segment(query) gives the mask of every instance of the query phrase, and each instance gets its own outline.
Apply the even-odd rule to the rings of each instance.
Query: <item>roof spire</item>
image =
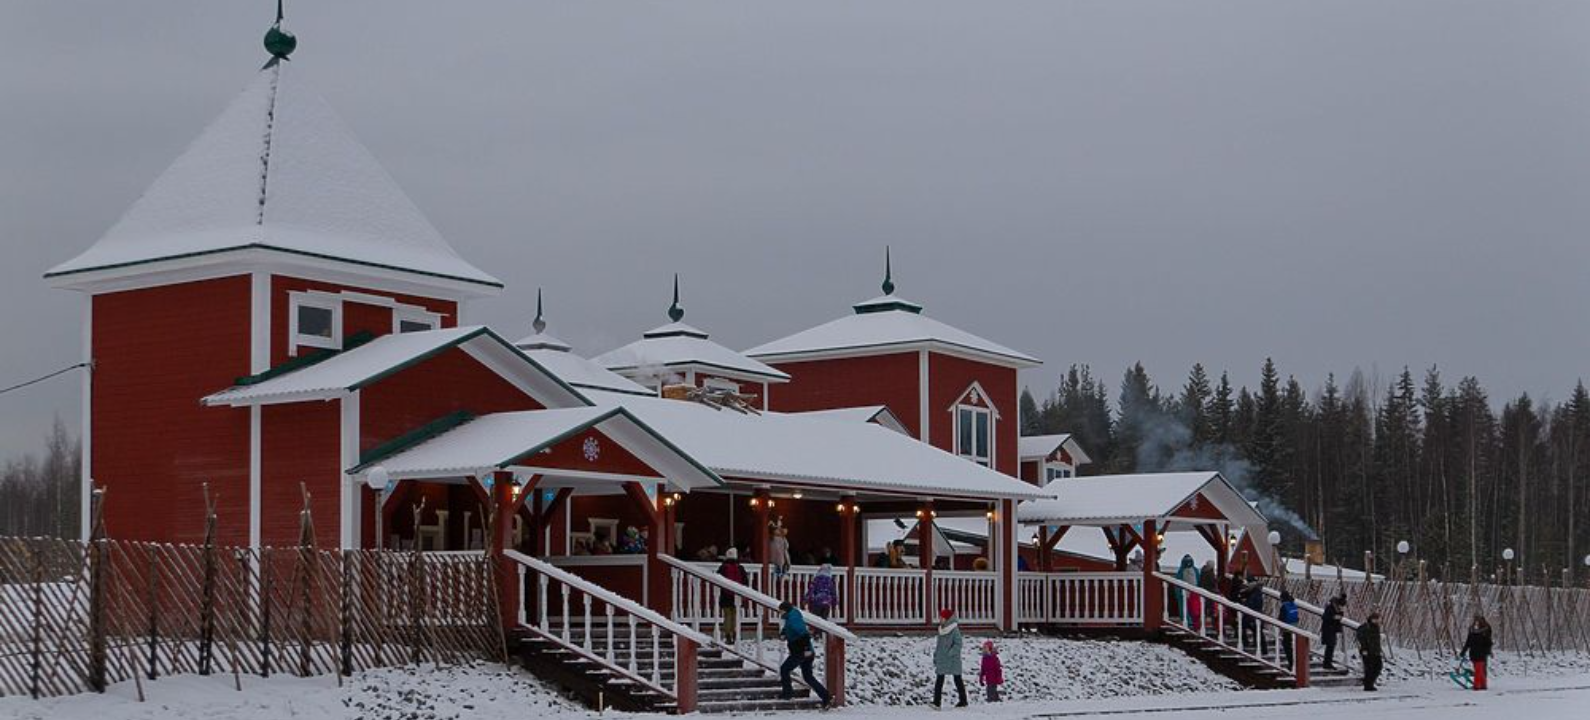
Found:
[[[277,0],[277,9],[275,22],[265,35],[263,43],[266,50],[272,57],[270,63],[275,63],[281,60],[285,60],[295,50],[297,42],[296,37],[289,31],[282,28],[282,24],[284,17],[283,0]]]
[[[547,324],[543,317],[542,289],[538,287],[537,294],[537,299],[536,314],[532,324],[533,329],[535,334],[539,335],[545,331]]]
[[[892,270],[890,252],[890,247],[886,245],[885,277],[881,287],[885,295],[892,295],[895,289],[895,286],[892,280]]]
[[[679,276],[675,272],[673,284],[673,299],[672,304],[668,310],[667,314],[671,321],[676,323],[681,322],[684,317],[685,312],[679,301]]]

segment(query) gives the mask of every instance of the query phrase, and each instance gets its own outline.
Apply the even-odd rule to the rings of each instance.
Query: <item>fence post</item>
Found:
[[[697,646],[694,640],[681,636],[675,636],[676,652],[675,675],[676,704],[677,712],[681,714],[694,712],[697,708],[698,697]]]
[[[272,602],[274,579],[269,548],[261,548],[259,558],[260,565],[261,611],[260,639],[261,647],[261,676],[269,678],[271,671],[271,640]]]
[[[24,545],[29,548],[33,563],[32,584],[34,592],[34,604],[32,622],[31,664],[30,671],[30,694],[35,700],[41,696],[41,684],[44,613],[43,586],[44,575],[42,554],[39,548],[28,545]]]
[[[1300,689],[1307,688],[1310,683],[1310,643],[1307,635],[1299,634],[1294,634],[1295,644],[1293,660],[1296,687]]]
[[[105,619],[105,595],[103,565],[104,561],[104,539],[96,537],[90,542],[89,557],[90,562],[89,653],[88,684],[95,692],[104,692],[107,686],[107,652]]]
[[[156,680],[158,675],[159,623],[161,548],[160,544],[150,544],[148,548],[149,564],[149,583],[147,604],[148,620],[148,660],[146,675],[149,680]]]
[[[825,640],[825,683],[831,695],[831,706],[838,707],[845,705],[846,691],[846,644],[843,638],[833,633],[827,633]]]
[[[339,611],[340,637],[341,673],[346,676],[351,676],[353,672],[352,628],[353,618],[353,578],[352,565],[356,551],[344,549],[342,554],[340,605]]]

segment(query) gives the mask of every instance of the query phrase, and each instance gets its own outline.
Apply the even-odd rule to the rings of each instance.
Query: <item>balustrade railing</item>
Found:
[[[984,571],[953,571],[935,570],[932,576],[934,604],[941,608],[953,608],[962,622],[971,623],[997,623],[999,610],[998,579],[996,574]]]
[[[1143,575],[1139,572],[1063,572],[1043,573],[1021,572],[1017,580],[1017,609],[1019,623],[1085,626],[1140,626],[1143,621]]]
[[[1153,576],[1160,581],[1163,604],[1163,623],[1210,641],[1247,658],[1295,677],[1298,687],[1307,687],[1310,650],[1320,640],[1317,635],[1295,625],[1291,625],[1171,576],[1156,572]],[[1178,592],[1186,602],[1196,601],[1187,609],[1173,596]]]
[[[681,713],[695,710],[696,702],[698,648],[714,645],[709,637],[553,565],[509,549],[503,555],[516,564],[522,597],[518,610],[518,624],[532,634],[603,668],[616,676],[650,690],[673,701]],[[671,673],[665,666],[672,660]]]
[[[922,570],[912,569],[857,568],[854,622],[858,624],[919,624],[925,621],[929,611],[925,575]]]

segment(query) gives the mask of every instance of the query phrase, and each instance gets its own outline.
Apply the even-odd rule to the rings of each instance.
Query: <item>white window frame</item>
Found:
[[[402,334],[402,323],[406,322],[426,324],[429,330],[439,329],[441,325],[441,315],[412,306],[398,306],[393,308],[392,313],[393,322],[392,327],[392,334]]]
[[[296,356],[300,347],[340,350],[343,343],[343,322],[342,303],[337,299],[320,294],[314,295],[307,293],[294,292],[289,295],[288,324],[288,356]],[[328,309],[332,313],[330,338],[313,335],[304,335],[299,332],[299,310],[303,307]]]
[[[1043,466],[1045,482],[1051,482],[1058,479],[1071,478],[1076,476],[1074,467],[1062,463],[1052,462],[1045,462]]]
[[[953,409],[954,450],[958,456],[988,467],[993,468],[995,445],[995,418],[991,408],[962,403],[958,403]],[[987,430],[987,436],[985,440],[986,455],[976,454],[977,434],[977,417],[980,415],[987,417],[984,426]],[[972,420],[971,436],[973,448],[961,448],[962,426],[962,418],[964,412],[970,412]]]

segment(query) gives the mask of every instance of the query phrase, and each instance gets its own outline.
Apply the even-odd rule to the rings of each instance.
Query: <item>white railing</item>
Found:
[[[996,574],[988,571],[953,571],[935,570],[932,575],[934,604],[941,608],[952,608],[963,623],[995,623],[998,619],[998,579]]]
[[[549,641],[613,674],[673,700],[683,713],[694,709],[697,678],[695,674],[697,648],[713,645],[711,638],[559,568],[513,550],[505,550],[504,556],[516,563],[522,596],[518,609],[518,625],[544,640]],[[663,644],[672,639],[674,669],[670,679],[664,671]],[[535,608],[533,618],[526,610],[527,603]]]
[[[855,624],[923,624],[929,612],[924,571],[917,569],[856,568]]]
[[[1351,672],[1356,666],[1356,631],[1362,623],[1340,615],[1342,630],[1339,635],[1337,648],[1332,657],[1332,663]],[[1311,655],[1324,659],[1324,645],[1323,625],[1324,609],[1311,603],[1294,598],[1294,602],[1299,610],[1299,625],[1315,633],[1321,638],[1321,643],[1311,646]],[[1267,586],[1262,589],[1266,597],[1279,602],[1281,591]]]
[[[770,672],[777,672],[775,665],[765,660],[766,632],[770,618],[776,625],[778,608],[784,601],[691,563],[667,556],[659,556],[670,568],[674,617],[699,631],[703,625],[710,625],[715,645]],[[829,677],[828,689],[839,704],[844,696],[844,643],[858,639],[855,635],[833,621],[811,614],[803,614],[809,630],[822,635],[831,645],[824,659],[825,674]],[[733,627],[726,626],[720,610],[719,598],[726,593],[738,609],[750,612],[736,612]],[[748,619],[755,634],[754,646],[747,653],[743,646],[749,641],[744,631]],[[725,637],[732,629],[732,636]]]
[[[743,563],[742,567],[746,574],[748,587],[767,594],[777,600],[789,602],[799,607],[806,608],[805,595],[811,581],[818,575],[819,565],[792,565],[786,574],[780,577],[770,575],[770,588],[763,589],[761,579],[761,563]],[[829,609],[828,619],[846,623],[845,598],[848,591],[846,582],[847,570],[841,566],[831,569],[835,590],[836,604]],[[692,567],[703,572],[715,574],[718,564],[706,562],[689,562]]]
[[[1060,572],[1046,573],[1020,572],[1017,579],[1017,602],[1018,622],[1025,624],[1092,626],[1140,626],[1143,621],[1143,575],[1139,572]]]
[[[1297,678],[1299,687],[1306,685],[1311,647],[1319,642],[1318,636],[1300,627],[1291,625],[1171,576],[1156,572],[1155,577],[1163,584],[1163,623],[1213,642],[1231,651]],[[1172,590],[1180,591],[1197,612],[1183,611],[1180,603],[1173,603]]]

